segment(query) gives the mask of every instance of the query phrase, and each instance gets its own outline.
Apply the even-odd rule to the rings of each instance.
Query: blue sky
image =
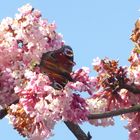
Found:
[[[64,37],[65,42],[71,46],[74,50],[76,66],[75,69],[83,66],[87,66],[91,68],[92,59],[98,57],[102,58],[107,57],[114,59],[119,59],[121,65],[129,65],[127,60],[130,54],[131,49],[133,48],[133,44],[129,38],[135,22],[139,17],[140,13],[138,10],[140,9],[140,0],[115,0],[117,1],[109,0],[72,0],[68,1],[64,0],[41,0],[43,1],[36,0],[32,1],[26,0],[18,1],[20,0],[13,0],[11,1],[5,0],[1,1],[0,8],[0,20],[8,16],[13,17],[17,11],[18,7],[20,7],[24,4],[29,3],[35,8],[39,9],[42,13],[43,17],[46,18],[51,22],[55,20],[58,28],[57,31],[62,33]],[[103,140],[101,139],[110,140],[128,140],[128,135],[127,130],[123,129],[124,122],[120,121],[117,116],[115,126],[106,128],[100,127],[94,127],[86,123],[83,124],[82,127],[86,132],[90,131],[91,135],[92,135],[94,140]],[[16,131],[12,129],[12,126],[8,123],[7,119],[0,120],[0,125],[1,139],[10,140],[23,140],[25,139],[18,135]],[[73,135],[64,124],[61,122],[57,124],[54,131],[55,135],[51,140],[59,140],[57,139],[66,140],[74,140],[76,139]],[[96,76],[96,74],[93,70],[93,75]]]

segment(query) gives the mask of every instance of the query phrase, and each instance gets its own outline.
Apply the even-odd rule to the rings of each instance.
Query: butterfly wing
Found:
[[[71,47],[69,46],[63,45],[60,49],[53,51],[48,52],[43,54],[41,59],[40,68],[41,72],[47,74],[52,83],[52,87],[59,90],[60,89],[64,88],[68,81],[73,81],[70,74],[75,63],[73,61],[73,51]]]

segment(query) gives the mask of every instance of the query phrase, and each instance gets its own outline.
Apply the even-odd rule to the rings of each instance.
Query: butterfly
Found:
[[[75,64],[75,62],[73,60],[74,54],[73,56],[73,51],[71,47],[66,45],[64,45],[59,49],[54,51],[50,51],[43,54],[41,60],[39,67],[41,72],[47,75],[52,83],[51,85],[54,89],[59,90],[63,89],[68,82],[69,81],[73,81],[73,80],[70,74],[72,71],[72,69]]]

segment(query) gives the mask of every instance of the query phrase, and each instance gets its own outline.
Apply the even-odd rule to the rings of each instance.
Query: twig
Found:
[[[124,114],[129,113],[136,112],[140,111],[140,104],[136,104],[138,105],[135,105],[131,107],[123,109],[113,110],[115,111],[109,111],[102,113],[90,114],[88,117],[89,121],[91,119],[101,119],[105,118],[112,117]]]
[[[92,137],[91,136],[89,132],[88,132],[87,136],[85,133],[80,127],[78,124],[75,124],[69,121],[64,121],[64,122],[66,125],[75,136],[78,140],[91,140]]]

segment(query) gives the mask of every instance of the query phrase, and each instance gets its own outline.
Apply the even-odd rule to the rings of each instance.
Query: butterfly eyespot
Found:
[[[52,85],[53,88],[57,90],[59,90],[63,89],[63,86],[55,81],[54,81]]]
[[[71,57],[73,56],[73,51],[71,49],[67,48],[65,48],[64,53],[66,56]]]

